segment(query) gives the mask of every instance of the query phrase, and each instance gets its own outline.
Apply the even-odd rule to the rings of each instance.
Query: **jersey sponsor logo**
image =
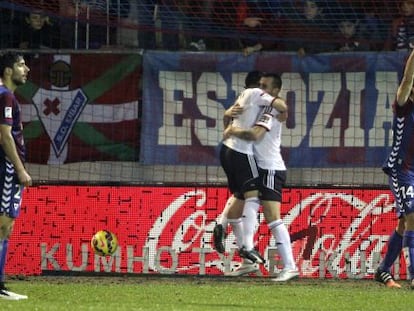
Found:
[[[5,118],[12,118],[12,107],[5,107],[5,111],[4,112]]]

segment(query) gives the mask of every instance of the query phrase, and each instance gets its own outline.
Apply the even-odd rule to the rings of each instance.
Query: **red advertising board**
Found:
[[[12,274],[36,275],[46,271],[144,273],[154,273],[207,275],[220,275],[235,268],[240,262],[236,249],[234,236],[230,231],[226,241],[226,255],[219,254],[212,249],[212,230],[228,196],[227,188],[216,187],[156,187],[116,186],[39,186],[26,189],[21,214],[17,221],[10,243],[6,273]],[[384,253],[389,234],[394,230],[396,223],[391,192],[383,189],[344,189],[286,188],[283,194],[282,215],[291,235],[294,256],[302,277],[321,278],[370,278]],[[278,272],[279,260],[274,241],[262,216],[258,216],[260,224],[256,235],[257,247],[266,259],[266,264],[261,267],[261,274],[265,276]],[[113,257],[99,257],[92,252],[89,242],[93,234],[100,229],[108,229],[118,236],[120,246]],[[406,261],[403,255],[393,271],[402,279],[406,278]]]

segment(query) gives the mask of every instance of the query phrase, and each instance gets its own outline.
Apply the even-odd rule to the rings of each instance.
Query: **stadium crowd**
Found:
[[[213,51],[228,51],[241,50],[246,55],[261,51],[296,51],[301,55],[324,52],[345,51],[385,51],[409,49],[414,36],[414,0],[372,0],[368,1],[344,0],[259,0],[227,1],[207,0],[203,1],[189,0],[83,0],[76,1],[68,0],[40,1],[36,0],[16,0],[0,2],[1,21],[0,48],[97,49],[111,47],[176,50]]]

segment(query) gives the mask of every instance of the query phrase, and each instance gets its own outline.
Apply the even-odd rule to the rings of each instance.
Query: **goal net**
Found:
[[[385,252],[389,235],[395,228],[394,199],[381,168],[391,146],[392,106],[411,44],[408,27],[403,24],[403,8],[397,0],[236,1],[120,0],[16,0],[0,2],[0,47],[3,51],[17,49],[24,53],[30,70],[28,82],[15,91],[21,104],[27,155],[27,168],[37,186],[27,188],[15,231],[19,236],[10,240],[8,274],[30,274],[72,272],[98,272],[212,274],[228,272],[241,260],[235,251],[235,236],[230,232],[226,240],[227,258],[213,250],[213,230],[229,195],[226,179],[218,159],[223,129],[222,115],[243,89],[246,74],[253,70],[280,73],[282,80],[281,97],[285,98],[289,107],[289,117],[283,129],[282,154],[288,168],[287,186],[283,189],[282,217],[289,230],[296,264],[304,277],[371,278]],[[258,250],[266,257],[266,265],[261,267],[262,275],[275,275],[280,261],[275,249],[276,244],[261,213],[256,238]],[[92,254],[89,238],[103,227],[117,234],[120,246],[114,257],[105,258]],[[407,278],[407,259],[402,255],[394,270],[394,277]]]
[[[37,1],[1,1],[2,23],[2,48],[19,48],[22,41],[21,26],[27,24],[30,12],[44,16],[49,29],[48,36],[56,38],[48,49],[30,47],[25,50],[31,70],[29,83],[17,92],[22,102],[30,170],[36,180],[50,182],[75,181],[89,183],[195,183],[224,185],[226,181],[219,164],[217,155],[222,133],[222,115],[243,88],[245,75],[252,70],[274,71],[281,74],[283,81],[282,95],[288,100],[290,115],[283,133],[283,155],[289,168],[288,183],[294,185],[385,185],[386,179],[380,168],[391,143],[392,105],[408,49],[397,50],[389,36],[394,20],[400,16],[398,1],[126,1],[122,0],[80,1]],[[346,21],[358,28],[358,37],[348,42],[341,37],[340,24]],[[316,17],[308,18],[314,11]]]
[[[399,8],[399,0],[388,1],[320,0],[314,1],[298,1],[294,0],[272,1],[263,0],[255,1],[180,1],[176,0],[164,1],[92,0],[61,0],[43,1],[15,0],[1,2],[3,27],[25,24],[30,13],[43,14],[56,31],[50,35],[57,37],[59,47],[92,48],[103,45],[147,48],[172,49],[192,49],[228,50],[261,43],[264,49],[275,50],[296,50],[302,44],[308,45],[313,42],[333,48],[342,41],[339,32],[339,25],[344,22],[354,23],[358,29],[358,39],[371,48],[377,50],[383,47],[394,20],[401,17],[403,13]],[[7,27],[7,34],[2,35],[3,39],[11,33],[15,35],[14,41],[19,41],[19,29],[15,27]],[[195,44],[204,39],[204,46]]]

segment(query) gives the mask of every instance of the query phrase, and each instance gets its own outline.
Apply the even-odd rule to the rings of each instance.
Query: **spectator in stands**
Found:
[[[337,51],[347,52],[352,51],[368,51],[370,47],[367,40],[361,36],[359,25],[360,21],[359,21],[358,17],[351,13],[340,15],[344,17],[339,19],[338,24],[338,31],[339,37],[334,41],[338,44],[335,49]]]
[[[292,50],[297,51],[298,55],[302,57],[308,54],[312,54],[324,52],[333,51],[335,47],[332,41],[332,30],[333,26],[331,22],[324,13],[324,6],[327,1],[315,0],[310,1],[304,1],[302,5],[297,13],[298,19],[293,22],[292,26],[287,29],[289,40],[286,45],[287,50]]]
[[[140,1],[128,0],[130,9],[131,10],[128,14],[128,19],[132,20],[133,26],[137,22],[138,47],[145,49],[156,49],[156,37],[160,37],[160,32],[155,33],[156,27],[155,23],[157,19],[159,23],[158,4],[161,0],[142,0]],[[128,35],[132,37],[132,33],[135,29],[130,30]],[[158,24],[157,27],[161,27]]]
[[[246,15],[243,19],[240,29],[241,43],[243,54],[246,56],[258,51],[265,50],[276,50],[280,48],[280,38],[284,28],[286,27],[287,20],[282,16],[282,8],[280,2],[268,1],[263,2],[251,1],[247,0],[246,3]]]
[[[174,2],[166,0],[143,0],[138,2],[133,0],[112,0],[112,10],[111,14],[115,17],[120,17],[121,26],[117,31],[117,41],[121,46],[136,47],[147,49],[178,50],[187,50],[191,41],[190,36],[192,32],[203,33],[206,29],[199,31],[195,30],[199,22],[196,20],[191,20],[192,9],[199,8],[200,4],[193,6],[189,4],[190,0],[184,1]],[[206,49],[197,45],[196,50]]]
[[[245,1],[231,0],[224,1],[222,0],[209,0],[212,4],[212,10],[210,16],[208,17],[211,27],[210,34],[206,44],[208,50],[240,50],[239,36],[237,28],[241,21],[240,12],[243,8]]]
[[[213,7],[212,5],[212,1],[202,1],[184,0],[175,5],[179,12],[179,17],[177,31],[177,43],[179,44],[179,48],[184,50],[201,51],[205,51],[207,48],[207,42],[205,36],[210,29],[208,25],[210,21],[209,18],[212,12]],[[168,32],[168,29],[164,29]]]
[[[108,13],[106,10],[106,2],[94,1],[84,2],[60,0],[59,5],[59,14],[62,18],[62,22],[60,26],[61,34],[61,48],[92,49],[97,49],[109,45],[112,41],[112,33],[110,28],[108,25]]]
[[[139,48],[138,33],[138,27],[139,23],[138,16],[138,4],[136,1],[128,0],[117,0],[115,4],[112,0],[111,7],[111,14],[116,18],[119,23],[116,29],[116,45],[119,46],[129,48]]]
[[[168,0],[158,0],[155,11],[155,24],[156,32],[155,39],[157,48],[172,50],[191,50],[195,51],[216,50],[234,50],[238,44],[237,32],[235,28],[237,17],[237,9],[240,2],[235,0],[227,1],[217,1],[211,0],[205,1],[185,0],[177,2],[172,5]]]
[[[181,19],[182,27],[180,34],[181,39],[180,42],[184,43],[184,48],[195,51],[216,50],[235,50],[239,48],[238,35],[236,28],[238,24],[238,8],[242,2],[236,0],[224,1],[210,0],[204,1],[188,0],[180,1],[179,8],[183,15]]]
[[[18,29],[20,26],[16,21],[15,15],[13,10],[8,9],[4,8],[0,8],[0,49],[7,48],[12,48],[16,46],[15,42],[18,35]]]
[[[385,4],[379,1],[374,2],[372,1],[366,1],[361,4],[359,10],[362,14],[361,15],[361,19],[359,24],[361,37],[369,40],[369,49],[373,51],[380,51],[384,49],[384,43],[387,37],[387,33],[390,26],[389,19],[384,17],[384,12],[386,12]]]
[[[401,0],[399,10],[400,16],[393,20],[389,35],[386,41],[385,48],[387,50],[395,50],[399,51],[404,50],[412,50],[414,47],[414,0]]]
[[[59,31],[56,24],[51,20],[51,18],[43,14],[41,11],[37,10],[26,15],[23,22],[18,39],[18,43],[17,47],[23,49],[31,49],[54,48],[59,48],[59,42],[58,35]]]
[[[178,50],[185,49],[186,43],[183,33],[184,23],[184,14],[182,10],[182,6],[167,0],[158,0],[154,2],[153,17],[154,41],[154,47],[158,49],[175,51]]]

